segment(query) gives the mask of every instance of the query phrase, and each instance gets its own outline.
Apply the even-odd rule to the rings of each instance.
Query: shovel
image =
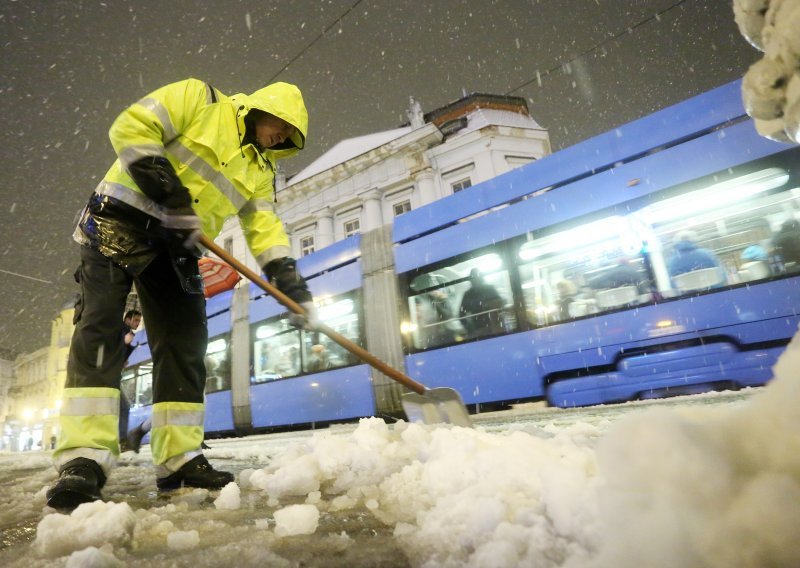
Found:
[[[472,427],[468,412],[458,392],[452,388],[440,387],[430,389],[390,366],[347,338],[320,322],[314,324],[314,330],[322,332],[346,350],[384,374],[412,391],[401,396],[401,403],[409,421],[421,422],[426,424],[449,423],[457,426]],[[295,314],[304,315],[305,309],[224,250],[203,234],[198,242],[236,269],[240,273],[258,286]]]

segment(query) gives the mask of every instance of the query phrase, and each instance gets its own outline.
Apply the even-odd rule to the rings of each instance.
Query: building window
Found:
[[[471,180],[470,178],[466,178],[460,180],[456,182],[451,183],[451,188],[453,193],[456,193],[464,189],[468,188],[472,186]]]
[[[233,238],[231,237],[226,237],[224,240],[223,247],[225,251],[229,254],[233,255]]]
[[[535,161],[535,157],[515,156],[506,156],[505,158],[510,170],[511,169],[514,169]]]
[[[343,226],[344,230],[344,238],[354,235],[358,234],[360,231],[360,219],[354,219],[349,221],[344,222]]]
[[[305,256],[314,252],[315,251],[314,240],[314,236],[307,236],[305,237],[301,237],[300,242],[301,256]]]
[[[409,199],[404,201],[393,204],[393,208],[394,216],[396,217],[411,210],[411,203]]]

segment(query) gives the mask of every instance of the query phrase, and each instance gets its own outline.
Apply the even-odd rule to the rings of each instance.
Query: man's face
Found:
[[[256,139],[259,145],[263,148],[270,148],[283,142],[295,132],[295,127],[283,120],[273,115],[265,113],[260,113],[255,121],[256,135]]]
[[[130,317],[128,322],[127,325],[133,330],[137,330],[141,322],[141,316],[139,315],[135,315],[131,317]]]

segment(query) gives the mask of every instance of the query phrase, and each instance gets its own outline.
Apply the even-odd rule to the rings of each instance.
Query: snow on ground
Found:
[[[0,454],[0,528],[0,564],[7,566],[257,566],[388,566],[675,567],[800,566],[800,514],[796,505],[800,500],[800,379],[800,341],[796,338],[779,362],[770,386],[730,399],[717,395],[565,411],[528,409],[482,416],[475,429],[403,423],[388,425],[377,418],[315,432],[290,433],[215,441],[208,454],[214,464],[237,472],[236,482],[213,495],[199,489],[167,500],[156,497],[147,451],[125,454],[103,493],[111,502],[83,505],[67,517],[44,507],[44,492],[55,478],[47,453]]]

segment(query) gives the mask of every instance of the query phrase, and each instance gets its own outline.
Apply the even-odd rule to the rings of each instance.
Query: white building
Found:
[[[10,447],[10,431],[7,436],[4,426],[7,418],[11,412],[11,401],[9,397],[9,392],[13,385],[14,377],[14,371],[13,354],[2,352],[0,355],[0,427],[2,427],[2,431],[0,431],[0,450],[8,450]]]
[[[356,233],[363,233],[391,223],[396,216],[492,178],[551,153],[549,134],[531,117],[524,98],[483,94],[472,94],[425,114],[413,99],[407,112],[409,123],[398,128],[341,141],[306,168],[286,181],[278,177],[276,210],[289,234],[294,256],[301,257]],[[247,259],[251,268],[258,269],[248,251],[236,221],[225,227],[219,241],[235,256]]]
[[[15,357],[13,361],[0,359],[0,449],[19,451],[30,449],[48,449],[51,445],[53,436],[57,436],[58,418],[65,381],[69,347],[73,329],[74,299],[63,305],[58,314],[52,321],[50,346]]]

